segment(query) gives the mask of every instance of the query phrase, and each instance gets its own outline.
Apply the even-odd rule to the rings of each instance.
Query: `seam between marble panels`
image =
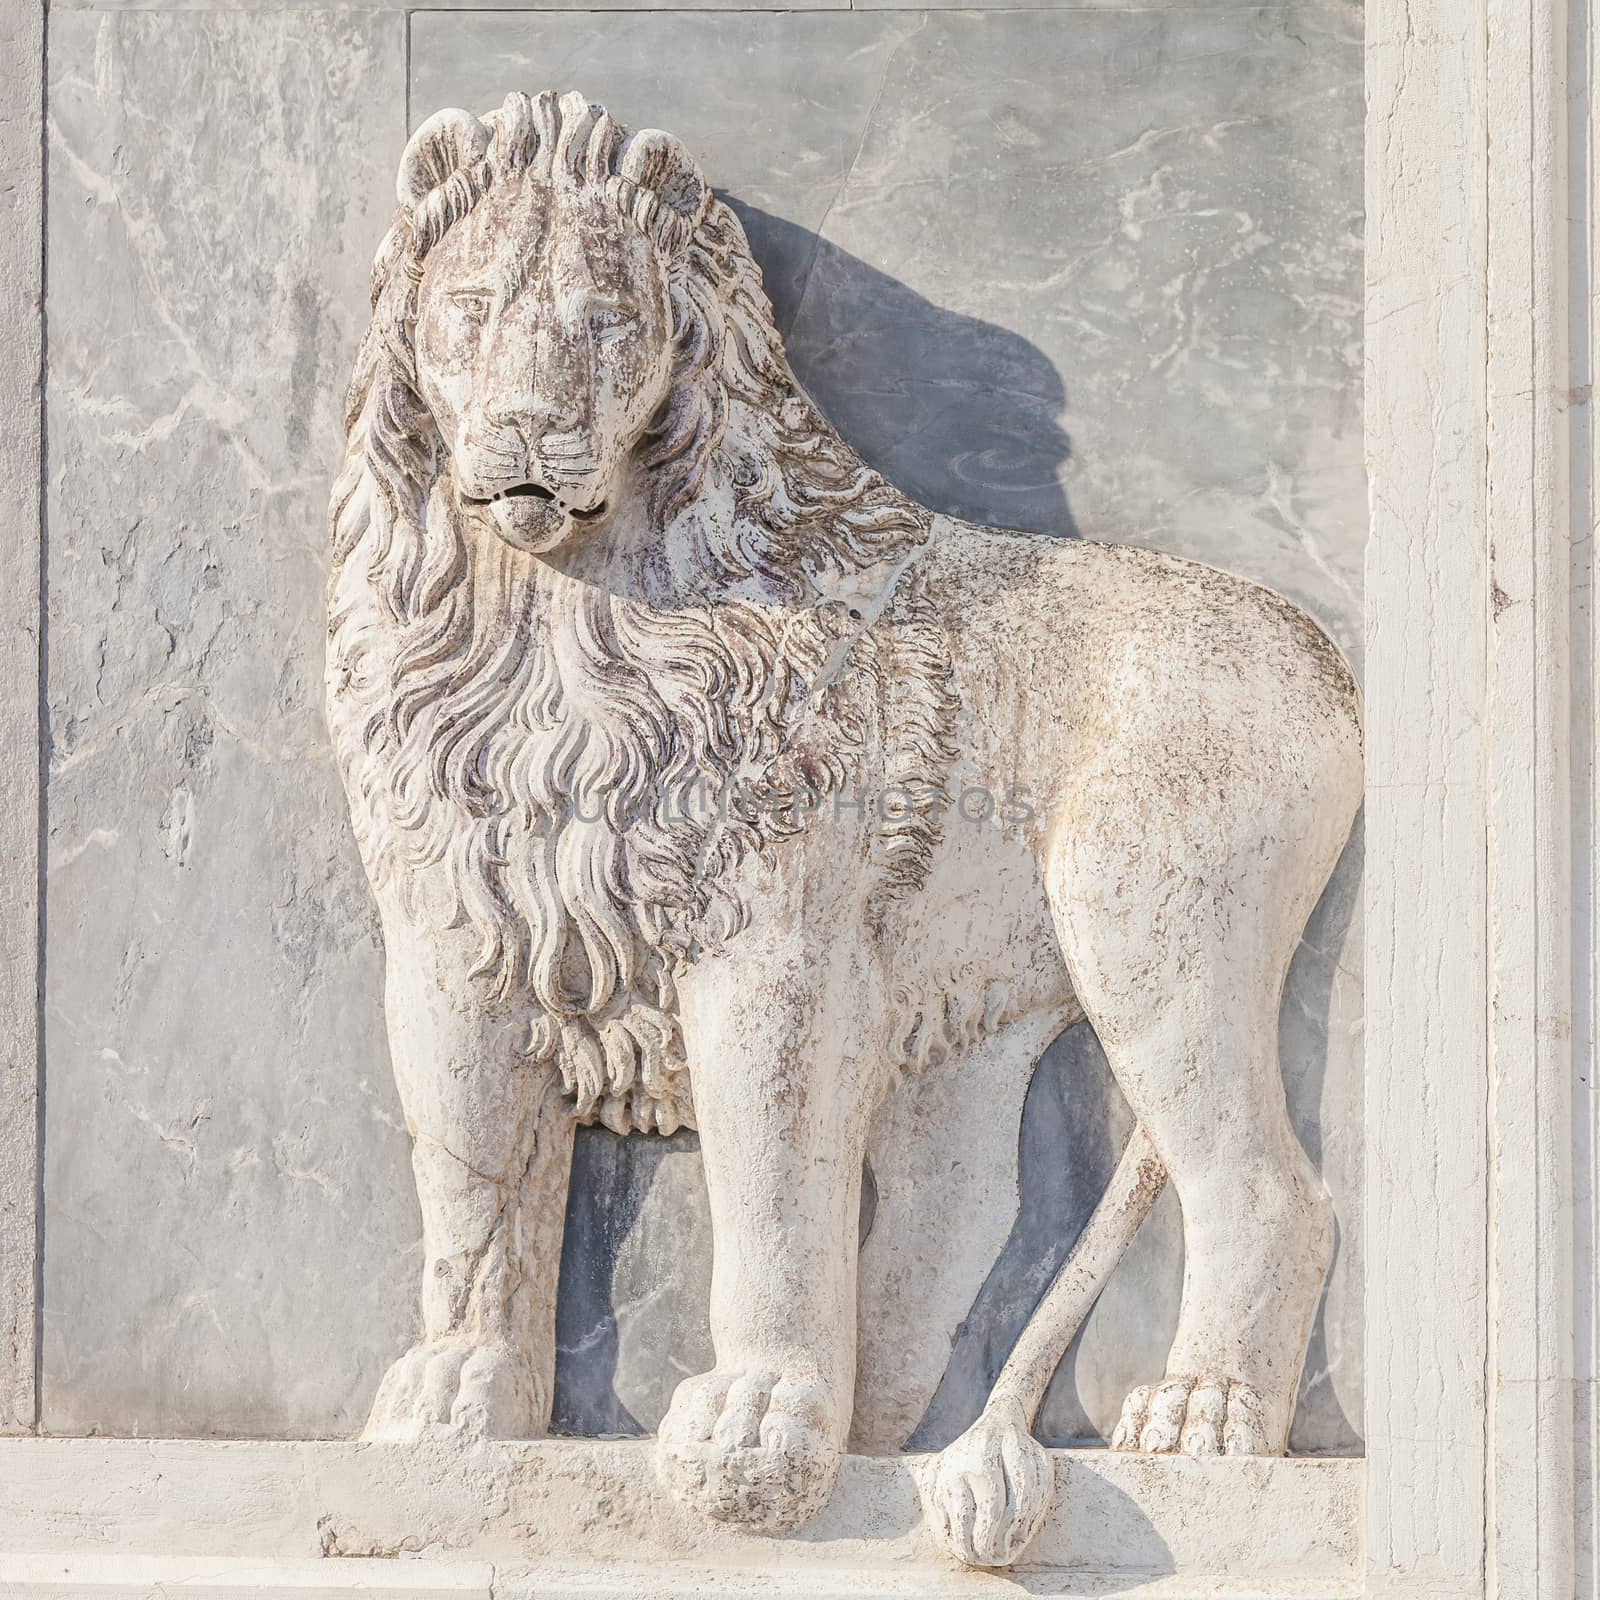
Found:
[[[49,350],[47,301],[49,218],[49,74],[50,0],[40,0],[39,299],[38,405],[39,409],[37,574],[38,607],[36,631],[37,662],[35,918],[36,926],[35,983],[35,1055],[33,1331],[32,1374],[33,1427],[40,1428],[43,1420],[43,1354],[45,1206],[44,1155],[45,1140],[48,787],[50,736],[48,693],[48,384]]]
[[[601,17],[625,15],[690,17],[744,15],[834,15],[850,13],[866,16],[919,15],[978,16],[1015,14],[1212,16],[1217,15],[1262,15],[1296,11],[1361,15],[1361,0],[1257,0],[1256,4],[1223,2],[1210,8],[1189,0],[1169,4],[1129,5],[1110,0],[1076,3],[1072,0],[1038,3],[877,4],[855,0],[820,0],[816,3],[726,6],[713,3],[697,5],[620,4],[607,6],[547,4],[523,5],[423,5],[408,9],[408,17],[503,18],[533,19],[547,16],[578,15]],[[148,5],[112,5],[111,10],[237,10],[244,0],[149,0]],[[389,10],[383,0],[349,0],[345,6],[330,0],[334,9]],[[101,9],[91,0],[68,0],[75,9]],[[306,8],[296,0],[281,0],[277,9],[294,10]]]
[[[822,0],[818,3],[725,6],[716,4],[686,5],[617,4],[612,6],[537,4],[407,6],[404,0],[218,0],[64,0],[56,0],[55,11],[107,14],[193,14],[249,12],[258,15],[281,15],[313,10],[365,14],[402,13],[408,21],[418,15],[464,18],[532,18],[567,15],[614,16],[701,16],[822,14],[896,15],[926,12],[948,15],[1062,14],[1067,15],[1163,15],[1268,14],[1293,11],[1362,15],[1362,0],[1257,0],[1254,4],[1228,0],[1208,7],[1195,0],[1179,0],[1166,4],[1120,4],[1113,0],[1028,4],[862,4],[855,0]]]
[[[918,25],[894,43],[884,64],[876,90],[864,116],[857,141],[836,189],[814,229],[812,248],[788,326],[782,329],[782,339],[787,343],[804,308],[824,242],[826,225],[832,213],[844,196],[865,148],[895,64],[908,44],[926,30],[932,13],[923,9]]]

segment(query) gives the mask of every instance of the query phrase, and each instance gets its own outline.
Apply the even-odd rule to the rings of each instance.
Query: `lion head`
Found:
[[[661,412],[674,382],[673,270],[709,207],[711,191],[679,141],[648,131],[631,138],[581,96],[513,96],[487,122],[460,111],[442,111],[419,128],[402,158],[398,186],[427,259],[412,313],[416,384],[447,450],[456,505],[464,519],[526,551],[544,553],[606,514],[643,433]]]
[[[582,1115],[617,1127],[671,1128],[692,1115],[673,998],[675,977],[700,949],[734,934],[749,914],[731,885],[737,863],[784,833],[783,796],[837,788],[863,738],[855,706],[886,719],[879,742],[916,773],[938,766],[944,700],[937,642],[901,621],[880,639],[871,631],[931,522],[842,443],[794,380],[741,227],[676,138],[651,130],[630,135],[580,95],[512,95],[489,116],[443,111],[417,130],[399,166],[400,210],[374,264],[372,321],[359,354],[346,411],[347,454],[331,505],[329,712],[362,852],[375,884],[423,885],[482,940],[477,975],[496,999],[529,1003],[529,1055],[558,1061]],[[554,557],[621,529],[648,583],[578,582]],[[888,880],[906,882],[929,831],[917,816],[894,826]],[[726,802],[734,790],[764,797],[755,813]]]

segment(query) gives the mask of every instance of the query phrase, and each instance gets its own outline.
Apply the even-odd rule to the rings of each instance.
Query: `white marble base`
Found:
[[[820,1574],[814,1571],[767,1572],[591,1563],[505,1566],[479,1561],[365,1559],[335,1562],[301,1558],[275,1561],[212,1558],[15,1556],[0,1559],[0,1594],[57,1600],[161,1600],[171,1594],[220,1600],[340,1600],[351,1595],[384,1600],[675,1600],[901,1600],[955,1600],[961,1596],[1019,1594],[1018,1582],[1001,1574],[845,1571]],[[1095,1579],[1029,1580],[1020,1593],[1088,1600],[1114,1595],[1130,1600],[1255,1600],[1261,1592],[1243,1584],[1188,1583],[1174,1578]],[[1271,1589],[1272,1600],[1344,1600],[1358,1591],[1352,1586],[1288,1584]]]
[[[797,1538],[759,1538],[698,1521],[656,1486],[649,1443],[557,1440],[460,1448],[352,1443],[19,1439],[0,1442],[0,1552],[0,1594],[34,1597],[188,1595],[313,1597],[327,1595],[554,1597],[829,1596],[1131,1593],[1334,1600],[1358,1593],[1363,1462],[1353,1459],[1164,1460],[1094,1451],[1054,1452],[1058,1486],[1050,1521],[1019,1567],[1006,1574],[967,1573],[939,1556],[923,1526],[916,1484],[921,1457],[849,1458],[828,1509]]]

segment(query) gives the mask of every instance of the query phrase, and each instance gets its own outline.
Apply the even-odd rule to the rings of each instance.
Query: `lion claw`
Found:
[[[1130,1392],[1111,1440],[1111,1449],[1121,1452],[1156,1454],[1178,1453],[1195,1457],[1274,1454],[1267,1427],[1265,1404],[1257,1391],[1243,1382],[1181,1376],[1164,1379],[1160,1384],[1138,1386]]]
[[[659,1432],[657,1450],[658,1476],[678,1499],[711,1519],[738,1524],[751,1532],[781,1533],[799,1527],[822,1508],[831,1492],[843,1456],[830,1388],[804,1371],[718,1369],[682,1383]]]
[[[1017,1560],[1038,1532],[1052,1503],[1054,1470],[1046,1450],[1033,1437],[1019,1408],[1008,1408],[984,1415],[924,1468],[919,1484],[927,1523],[942,1550],[968,1566],[1005,1567]]]

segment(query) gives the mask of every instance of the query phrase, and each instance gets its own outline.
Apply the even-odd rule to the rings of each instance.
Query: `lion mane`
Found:
[[[420,191],[398,212],[373,265],[372,319],[361,345],[345,411],[346,455],[332,495],[328,695],[331,726],[366,868],[375,886],[392,885],[413,917],[422,883],[444,886],[446,920],[474,931],[486,1004],[533,998],[526,1056],[557,1065],[580,1118],[622,1131],[693,1126],[692,1092],[676,1017],[675,980],[699,952],[734,936],[751,914],[734,887],[733,868],[800,827],[801,807],[851,782],[873,721],[886,758],[873,779],[900,797],[878,828],[879,894],[892,899],[922,882],[939,829],[954,707],[948,655],[909,574],[876,627],[827,594],[828,578],[880,567],[890,587],[929,538],[931,514],[900,495],[841,442],[792,377],[750,247],[732,210],[701,184],[689,194],[662,156],[662,135],[630,135],[580,95],[511,94],[496,113],[445,124],[424,147]],[[665,607],[599,591],[498,540],[468,540],[439,481],[446,453],[417,385],[412,333],[428,251],[497,184],[526,171],[547,182],[595,185],[656,245],[666,266],[674,324],[670,394],[640,447],[652,527],[688,535],[698,563],[696,591]],[[733,487],[733,518],[697,515],[711,482]]]

